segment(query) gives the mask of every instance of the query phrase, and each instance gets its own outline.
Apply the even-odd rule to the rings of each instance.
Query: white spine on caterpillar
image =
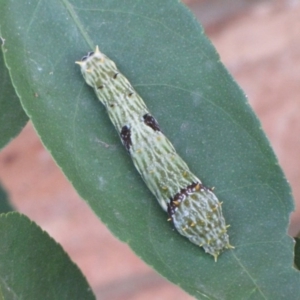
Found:
[[[233,248],[230,244],[226,225],[222,213],[221,204],[211,189],[205,187],[201,182],[189,169],[187,165],[176,152],[172,144],[161,131],[158,123],[150,113],[143,100],[135,91],[125,76],[120,73],[114,62],[101,52],[97,46],[95,52],[90,52],[78,62],[85,80],[87,84],[93,87],[99,100],[103,103],[113,124],[120,135],[123,144],[129,153],[136,168],[151,191],[156,197],[160,205],[169,214],[169,219],[179,233],[186,237],[193,243],[204,248],[205,252],[214,256],[215,260],[223,250]]]

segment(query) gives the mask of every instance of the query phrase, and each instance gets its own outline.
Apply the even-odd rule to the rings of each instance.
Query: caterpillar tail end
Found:
[[[217,259],[218,257],[221,253],[221,251],[218,252],[211,255],[214,257],[214,261],[217,262]],[[224,248],[230,250],[230,249],[234,249],[236,248],[228,243]]]
[[[208,189],[202,186],[200,187],[202,188],[194,190],[184,198],[181,202],[177,203],[180,199],[174,199],[171,203],[174,207],[171,215],[174,226],[178,232],[189,239],[193,243],[203,248],[205,252],[213,256],[215,261],[217,261],[218,256],[227,249],[233,249],[234,247],[230,245],[229,238],[227,231],[228,225],[226,225],[225,220],[222,213],[221,204],[213,193]]]

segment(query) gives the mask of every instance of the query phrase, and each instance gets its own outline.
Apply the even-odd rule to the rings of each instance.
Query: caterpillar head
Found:
[[[93,76],[91,76],[94,72],[95,68],[99,68],[99,65],[101,68],[102,63],[105,61],[106,57],[103,53],[101,53],[98,46],[97,45],[95,51],[89,52],[88,51],[87,55],[83,56],[80,61],[76,61],[75,63],[81,66],[81,71],[86,81],[89,85],[94,86]]]

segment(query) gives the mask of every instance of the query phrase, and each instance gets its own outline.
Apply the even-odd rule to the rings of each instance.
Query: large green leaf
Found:
[[[17,135],[24,126],[28,120],[28,118],[25,113],[16,94],[11,82],[8,71],[4,63],[2,52],[2,48],[0,46],[0,149],[6,145],[9,141]],[[0,41],[0,42],[5,43],[5,41]]]
[[[1,238],[0,249],[0,287],[4,297],[3,299],[23,299],[25,300],[42,299],[56,300],[69,299],[87,300],[95,298],[85,279],[76,265],[72,263],[67,255],[60,246],[36,225],[26,217],[17,213],[0,214],[0,234]]]
[[[24,106],[43,142],[81,196],[88,202],[95,212],[118,238],[128,243],[139,256],[166,277],[200,299],[293,299],[294,295],[300,294],[299,274],[293,269],[293,240],[286,235],[289,217],[293,204],[289,187],[255,116],[249,106],[244,95],[220,62],[217,53],[205,36],[202,29],[186,7],[174,0],[164,0],[54,1],[1,1],[1,32],[6,41],[6,59],[11,71],[11,76]],[[112,58],[142,96],[153,114],[180,154],[207,186],[216,186],[216,195],[224,202],[223,209],[227,222],[232,225],[229,230],[230,241],[236,248],[221,255],[217,263],[200,249],[172,230],[165,214],[145,186],[133,166],[105,112],[92,91],[84,82],[79,69],[74,63],[98,44],[103,52]]]

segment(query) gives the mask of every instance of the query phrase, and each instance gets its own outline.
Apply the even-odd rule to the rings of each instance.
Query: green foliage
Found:
[[[13,209],[6,193],[0,184],[0,213],[6,213],[12,211],[13,211]]]
[[[136,1],[132,0],[88,1],[2,1],[0,5],[1,16],[0,21],[1,35],[5,40],[5,61],[11,72],[11,79],[24,108],[31,119],[44,144],[82,197],[116,236],[128,244],[144,260],[164,276],[199,299],[293,299],[295,295],[300,294],[299,275],[293,267],[293,240],[286,235],[290,211],[294,210],[290,189],[257,119],[250,108],[244,95],[220,62],[217,53],[205,36],[199,24],[186,8],[175,0]],[[207,186],[214,186],[216,194],[223,203],[223,210],[227,223],[232,224],[229,229],[230,241],[236,248],[221,255],[217,263],[200,249],[172,230],[165,214],[143,183],[132,164],[105,112],[91,89],[84,83],[78,67],[73,63],[98,45],[103,52],[111,57],[141,95],[180,155]]]
[[[28,118],[25,113],[16,94],[11,82],[8,71],[4,63],[2,51],[0,47],[0,149],[5,146],[8,142],[16,136],[24,126],[28,120]]]
[[[68,300],[73,299],[84,300],[95,299],[86,281],[77,266],[71,262],[61,246],[57,244],[44,232],[35,224],[26,217],[17,213],[0,214],[0,234],[1,238],[0,249],[0,287],[3,295],[3,299],[22,299],[26,300],[39,299],[59,300],[64,299]]]
[[[299,271],[300,267],[300,238],[298,237],[296,238],[295,239],[295,259],[294,263],[295,261],[295,265]]]

